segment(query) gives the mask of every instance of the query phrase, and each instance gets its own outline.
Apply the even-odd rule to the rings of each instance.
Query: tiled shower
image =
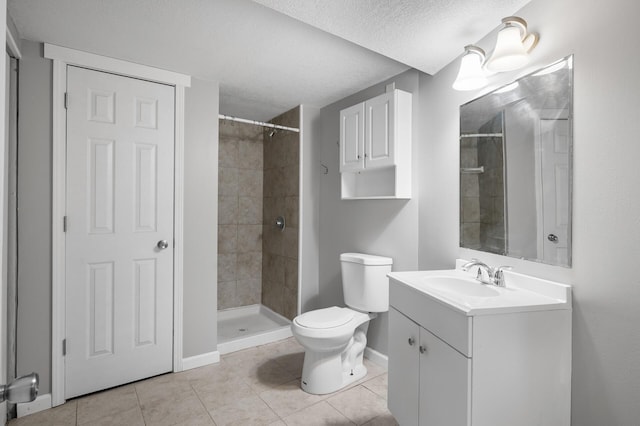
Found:
[[[299,133],[262,127],[256,125],[224,120],[220,120],[219,143],[219,204],[218,237],[218,310],[225,312],[242,312],[242,308],[260,305],[290,320],[298,314],[298,274],[299,158]],[[270,121],[272,123],[295,128],[299,128],[299,108],[295,108]],[[278,216],[285,217],[285,226],[283,230],[274,225]],[[238,325],[238,330],[245,330],[250,327]]]
[[[474,173],[461,173],[461,202],[460,206],[461,224],[461,246],[501,254],[506,253],[505,202],[504,187],[503,183],[504,169],[503,118],[501,113],[480,127],[477,132],[472,132],[473,137],[461,137],[460,158],[461,171],[482,168],[482,171]]]

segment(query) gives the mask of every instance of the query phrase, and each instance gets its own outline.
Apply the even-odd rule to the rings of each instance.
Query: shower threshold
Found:
[[[218,350],[220,354],[224,354],[281,340],[292,336],[289,320],[263,305],[258,304],[218,311]]]

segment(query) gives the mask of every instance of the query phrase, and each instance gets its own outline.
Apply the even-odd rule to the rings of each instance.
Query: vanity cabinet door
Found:
[[[470,426],[470,395],[471,389],[470,382],[471,360],[425,329],[420,327],[419,368],[420,373],[419,414],[420,426]],[[391,380],[391,372],[389,372],[389,380]]]
[[[365,104],[361,103],[345,109],[340,112],[340,172],[351,171],[360,171],[364,169],[365,165],[364,145],[365,129]]]
[[[418,348],[420,337],[420,327],[415,323],[391,307],[389,311],[389,346],[388,369],[388,408],[401,426],[418,426],[419,376],[419,352]]]
[[[396,91],[391,91],[378,96],[365,102],[365,167],[370,168],[378,168],[387,167],[395,165],[395,159],[394,155],[395,147],[395,127],[396,123],[395,110],[395,99]]]

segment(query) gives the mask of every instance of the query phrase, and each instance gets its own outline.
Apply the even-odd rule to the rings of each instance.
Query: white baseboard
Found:
[[[364,357],[368,359],[372,362],[384,368],[384,369],[388,369],[388,356],[381,353],[369,347],[366,347],[364,353]]]
[[[207,353],[198,355],[182,359],[182,371],[184,371],[208,365],[218,363],[220,360],[220,351],[214,351]]]
[[[47,409],[52,408],[52,403],[51,394],[45,394],[37,397],[36,400],[28,403],[21,403],[17,404],[17,418],[22,417],[42,411]]]

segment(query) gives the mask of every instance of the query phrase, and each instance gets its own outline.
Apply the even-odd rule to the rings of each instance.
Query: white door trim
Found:
[[[175,86],[175,161],[174,200],[174,300],[173,371],[182,371],[183,299],[183,219],[184,189],[184,103],[185,87],[190,87],[191,77],[186,75],[61,47],[45,43],[44,57],[53,60],[53,147],[52,182],[52,383],[51,395],[52,407],[65,403],[65,366],[62,351],[62,341],[65,336],[65,241],[63,229],[63,220],[66,208],[66,111],[64,107],[64,95],[66,91],[67,65],[75,65],[87,68]]]

